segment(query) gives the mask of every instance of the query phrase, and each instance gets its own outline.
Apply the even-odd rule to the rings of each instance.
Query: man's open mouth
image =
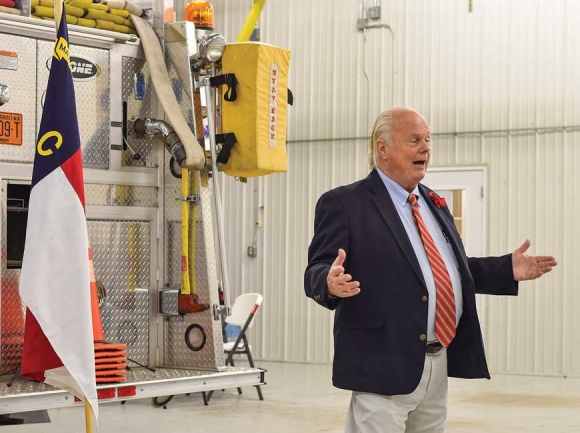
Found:
[[[413,164],[417,166],[425,166],[426,161],[414,161]]]

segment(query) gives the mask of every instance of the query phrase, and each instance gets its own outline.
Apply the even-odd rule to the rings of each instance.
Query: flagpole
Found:
[[[84,402],[85,411],[86,429],[86,433],[93,433],[93,417],[91,407],[87,399],[85,397]]]
[[[58,1],[54,2],[54,16],[55,30],[57,37],[58,35],[58,31],[60,23],[64,8],[64,0],[61,2]]]

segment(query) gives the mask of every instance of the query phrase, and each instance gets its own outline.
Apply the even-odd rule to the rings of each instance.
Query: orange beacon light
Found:
[[[213,7],[211,3],[207,1],[192,1],[188,3],[185,9],[185,20],[193,22],[198,29],[214,30],[214,12]]]

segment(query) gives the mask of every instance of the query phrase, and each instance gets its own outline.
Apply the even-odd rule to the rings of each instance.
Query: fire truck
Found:
[[[161,2],[153,2],[134,23],[137,31],[123,32],[69,24],[70,62],[76,97],[77,113],[83,158],[87,223],[105,340],[126,344],[128,368],[124,382],[97,384],[99,402],[111,402],[264,384],[264,369],[224,365],[222,318],[230,305],[220,191],[224,144],[215,139],[226,125],[224,96],[236,91],[233,76],[222,72],[222,54],[229,49],[222,35],[213,31],[213,12],[208,2],[197,2],[189,20],[165,23]],[[18,375],[22,351],[25,306],[19,296],[18,287],[25,240],[33,161],[54,44],[54,21],[34,17],[35,2],[16,0],[20,14],[0,13],[0,415],[84,404],[69,392],[42,383],[26,380]],[[269,119],[270,135],[264,138],[272,149],[274,125],[279,125],[285,112]],[[190,289],[183,294],[183,260],[189,264]],[[245,171],[229,171],[243,181]],[[220,303],[218,286],[225,301]]]

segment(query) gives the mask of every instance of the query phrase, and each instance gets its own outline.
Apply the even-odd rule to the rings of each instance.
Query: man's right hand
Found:
[[[342,248],[338,250],[338,255],[332,265],[327,277],[327,289],[330,294],[336,297],[344,298],[354,296],[360,293],[360,283],[357,281],[352,281],[352,276],[348,274],[344,274],[344,269],[343,264],[346,258],[346,253]]]

